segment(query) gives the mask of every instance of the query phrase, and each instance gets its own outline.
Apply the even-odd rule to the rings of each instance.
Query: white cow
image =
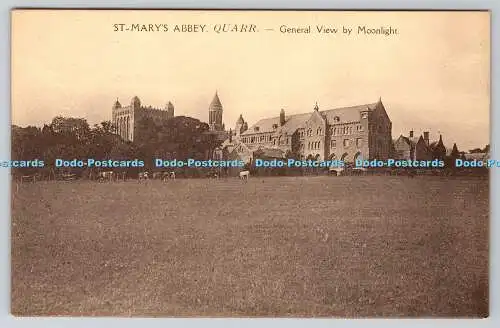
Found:
[[[149,178],[149,173],[147,172],[140,172],[138,176],[138,181],[140,182],[142,180],[146,180],[146,182]]]
[[[239,172],[241,173],[239,175],[240,179],[244,180],[248,180],[249,176],[250,176],[250,172],[248,170],[246,171]]]
[[[112,181],[113,179],[113,175],[114,175],[112,171],[105,171],[103,172],[99,172],[98,175],[98,181],[101,182],[108,181]]]
[[[163,172],[162,175],[162,180],[165,181],[169,180],[170,179],[174,179],[176,178],[175,173],[175,172],[171,171],[173,172]]]

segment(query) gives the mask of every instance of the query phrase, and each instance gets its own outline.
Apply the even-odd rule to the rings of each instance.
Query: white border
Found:
[[[223,0],[197,0],[193,1],[153,0],[134,1],[130,0],[95,0],[79,1],[73,0],[31,1],[0,0],[0,37],[2,41],[0,61],[0,129],[0,159],[10,159],[10,9],[15,8],[43,7],[48,8],[103,8],[118,9],[122,8],[161,9],[173,8],[266,9],[366,9],[437,10],[441,9],[458,10],[483,9],[492,10],[492,46],[491,65],[492,69],[491,116],[491,157],[500,160],[500,133],[499,128],[500,110],[496,99],[500,95],[499,80],[499,65],[495,63],[494,58],[500,58],[498,34],[500,27],[500,1],[488,0],[432,0],[408,0],[404,1],[392,0],[340,0],[257,0],[253,1]],[[246,327],[301,327],[306,325],[310,327],[322,327],[341,326],[358,327],[366,325],[385,327],[391,326],[396,327],[403,325],[407,327],[442,325],[485,327],[500,326],[499,290],[500,284],[493,277],[500,277],[498,257],[499,253],[499,238],[494,237],[500,235],[500,202],[495,202],[499,197],[500,169],[492,169],[491,173],[490,266],[490,317],[486,319],[371,319],[355,320],[333,319],[165,319],[83,318],[79,319],[65,318],[16,318],[10,315],[10,187],[8,170],[0,170],[0,205],[2,209],[0,217],[0,282],[0,327],[103,327],[114,324],[123,327],[138,325],[152,327],[218,327],[223,326]]]

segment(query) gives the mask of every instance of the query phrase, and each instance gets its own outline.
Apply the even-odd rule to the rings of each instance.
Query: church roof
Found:
[[[237,118],[236,124],[243,124],[244,122],[244,120],[241,113],[238,119]]]
[[[464,155],[467,161],[468,160],[485,160],[489,159],[489,153],[482,152],[480,153],[465,153]]]
[[[395,140],[394,139],[394,143],[399,142],[400,140],[404,142],[409,145],[416,144],[411,140],[409,139],[411,138],[401,135]]]
[[[411,137],[406,138],[413,144],[416,145],[420,139],[421,138],[421,134],[420,136],[416,136],[409,138]],[[422,138],[423,140],[423,137]]]
[[[447,150],[443,143],[442,139],[442,135],[440,135],[440,137],[439,141],[435,141],[429,144],[429,148],[433,150],[437,150],[439,148]]]
[[[218,96],[218,93],[216,92],[214,97],[209,107],[209,109],[222,109],[222,105]]]
[[[286,120],[284,125],[280,127],[279,116],[275,117],[262,119],[253,125],[241,135],[247,135],[257,133],[263,133],[277,131],[283,131],[292,134],[300,127],[311,117],[312,113],[308,112],[309,113],[298,114],[286,116]],[[366,104],[362,105],[347,107],[331,109],[330,110],[318,111],[331,125],[334,121],[335,116],[339,118],[339,123],[343,123],[358,122],[360,119],[360,111],[373,111],[376,107],[378,103]],[[279,128],[272,128],[274,124]],[[258,131],[254,131],[256,127],[258,127]]]
[[[283,150],[276,148],[259,148],[258,150],[254,151],[254,155],[257,156],[261,157],[274,158],[283,158],[285,157],[285,153]]]
[[[121,104],[118,99],[118,97],[114,105],[115,108],[121,108]]]
[[[141,104],[141,103],[138,97],[136,96],[135,95],[132,99],[131,104],[134,105],[140,106]]]

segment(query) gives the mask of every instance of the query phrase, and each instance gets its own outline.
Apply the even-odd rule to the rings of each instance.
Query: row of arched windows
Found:
[[[316,149],[320,149],[321,145],[321,141],[317,141],[313,142],[309,142],[308,145],[308,150]]]
[[[346,135],[353,134],[353,126],[346,126],[342,127],[337,127],[331,128],[331,134],[334,135]],[[362,132],[363,130],[363,126],[359,125],[356,126],[356,131],[358,132]]]
[[[362,125],[357,125],[355,126],[347,126],[331,127],[330,130],[330,134],[333,135],[348,135],[353,134],[354,130],[358,133],[364,131],[364,129]],[[313,136],[313,129],[310,128],[306,130],[308,131],[300,131],[300,138],[304,138],[305,136],[309,137]],[[323,131],[322,127],[318,127],[314,132],[318,135],[322,135]]]
[[[245,143],[255,143],[266,142],[270,142],[272,138],[273,137],[269,134],[270,135],[266,135],[252,136],[244,137],[240,140]]]
[[[343,161],[347,162],[351,160],[354,162],[359,159],[362,159],[362,155],[361,152],[357,152],[352,158],[348,158],[350,157],[347,152],[345,153],[343,153],[341,157],[340,155],[340,160]],[[338,158],[334,153],[329,156],[329,160],[335,160]]]
[[[122,138],[127,140],[129,139],[130,127],[130,117],[126,116],[128,117],[118,117],[115,124],[117,129],[117,134],[121,136]]]

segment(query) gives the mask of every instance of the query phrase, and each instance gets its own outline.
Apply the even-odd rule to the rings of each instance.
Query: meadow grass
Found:
[[[252,178],[246,183],[236,179],[218,180],[196,179],[189,180],[103,183],[81,182],[42,182],[14,187],[12,198],[12,298],[11,310],[14,315],[168,316],[212,316],[346,317],[401,316],[486,317],[488,313],[489,186],[487,179],[469,178],[415,177],[369,177],[308,177]]]

